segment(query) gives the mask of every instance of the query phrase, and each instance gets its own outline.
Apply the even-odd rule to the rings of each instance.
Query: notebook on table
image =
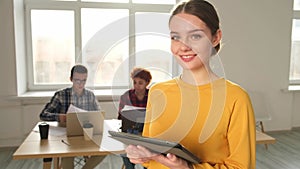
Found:
[[[155,138],[144,137],[140,135],[137,135],[128,133],[113,131],[109,131],[110,137],[111,137],[127,145],[140,145],[147,148],[151,151],[158,153],[164,154],[171,153],[192,163],[197,164],[201,162],[201,160],[187,149],[185,147],[178,143],[159,139]]]
[[[88,122],[93,124],[93,133],[94,135],[98,135],[102,134],[103,128],[104,116],[104,112],[100,111],[88,111],[86,112],[68,112],[66,115],[66,129],[67,135],[68,137],[73,136],[83,136],[83,129],[82,127],[84,123]]]

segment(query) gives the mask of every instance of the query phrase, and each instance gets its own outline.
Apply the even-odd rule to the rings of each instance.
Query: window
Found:
[[[291,44],[292,44],[291,48],[291,52],[290,71],[290,79],[289,79],[291,84],[300,84],[300,0],[294,0],[294,18],[292,24],[293,24],[292,29],[292,33]]]
[[[69,84],[70,68],[77,63],[81,63],[88,67],[89,73],[87,85],[98,89],[102,88],[107,89],[113,87],[121,88],[130,86],[130,72],[133,67],[138,66],[148,68],[152,74],[154,83],[160,81],[169,79],[178,73],[178,69],[173,64],[174,60],[169,50],[170,46],[170,40],[168,30],[168,15],[176,0],[79,0],[26,0],[25,2],[27,49],[27,62],[28,69],[27,76],[28,78],[28,90],[57,89]]]
[[[300,9],[300,0],[294,0],[294,10],[299,11]]]
[[[67,82],[68,76],[65,71],[69,72],[71,65],[74,65],[75,59],[73,56],[75,55],[74,26],[74,12],[69,10],[40,10],[33,9],[31,12],[31,32],[32,48],[33,74],[34,84],[39,84],[62,83]]]

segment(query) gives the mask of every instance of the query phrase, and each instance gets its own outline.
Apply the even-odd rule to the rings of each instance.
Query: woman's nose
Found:
[[[191,50],[191,49],[188,44],[187,42],[183,41],[181,41],[180,46],[180,50],[184,51]]]

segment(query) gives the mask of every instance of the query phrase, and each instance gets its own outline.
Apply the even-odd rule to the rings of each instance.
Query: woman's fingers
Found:
[[[136,147],[138,146],[130,145],[128,146],[127,146],[125,150],[127,154],[127,157],[130,158],[140,158],[141,154],[140,150]]]
[[[127,156],[133,164],[134,163],[143,163],[147,162],[152,159],[152,157],[159,155],[159,154],[154,153],[150,151],[146,148],[142,146],[128,145],[125,150],[127,154]]]

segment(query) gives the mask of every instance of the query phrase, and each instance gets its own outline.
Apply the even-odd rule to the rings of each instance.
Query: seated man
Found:
[[[49,103],[48,102],[40,114],[40,119],[44,121],[57,121],[61,123],[66,123],[66,113],[68,109],[70,104],[72,104],[77,107],[89,111],[93,111],[101,109],[93,92],[85,88],[85,84],[87,79],[87,75],[88,71],[83,65],[75,65],[71,70],[70,81],[74,84],[70,87],[57,91],[51,99]],[[83,169],[91,169],[95,167],[103,160],[105,156],[93,156],[88,158],[85,165],[84,165]],[[74,157],[70,157],[66,158],[62,158],[62,169],[74,169]]]

